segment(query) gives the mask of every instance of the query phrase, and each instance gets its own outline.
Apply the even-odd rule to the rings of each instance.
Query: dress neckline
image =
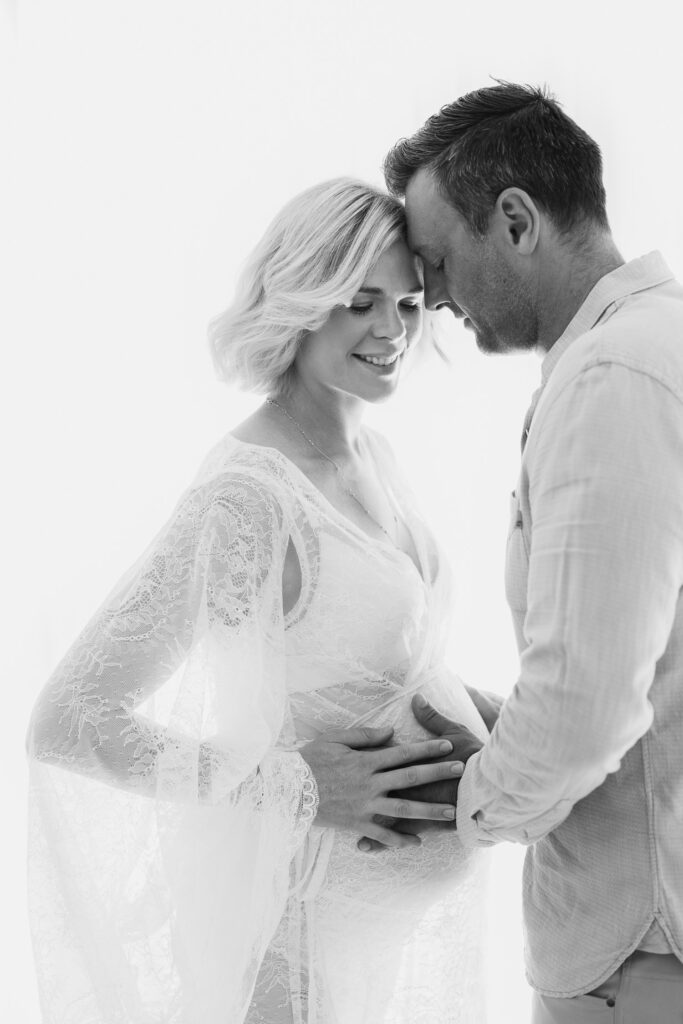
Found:
[[[418,561],[417,563],[409,553],[388,540],[373,536],[357,524],[348,516],[339,510],[296,463],[276,447],[249,442],[236,438],[233,434],[228,433],[229,440],[239,446],[261,450],[272,454],[285,463],[288,469],[292,470],[316,496],[317,500],[342,522],[346,528],[360,537],[369,546],[376,546],[407,559],[423,585],[427,586],[413,530],[401,512],[404,524],[413,544]],[[374,454],[371,449],[371,456],[375,464]]]

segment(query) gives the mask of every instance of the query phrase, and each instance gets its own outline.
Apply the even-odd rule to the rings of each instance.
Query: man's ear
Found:
[[[495,205],[494,218],[502,241],[520,255],[531,255],[536,249],[540,235],[541,217],[539,209],[528,193],[518,187],[509,187],[499,194]]]

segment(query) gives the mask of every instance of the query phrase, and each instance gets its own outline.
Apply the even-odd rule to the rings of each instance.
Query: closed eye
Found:
[[[363,305],[353,304],[348,307],[351,312],[357,315],[364,315],[370,312],[373,307],[373,303]],[[422,307],[421,303],[417,302],[403,302],[399,305],[407,312],[412,313],[420,311]]]

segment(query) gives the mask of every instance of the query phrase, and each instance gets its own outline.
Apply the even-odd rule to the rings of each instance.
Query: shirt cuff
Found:
[[[476,794],[472,792],[478,759],[482,755],[480,750],[467,760],[465,770],[458,787],[458,793],[456,813],[456,824],[458,837],[463,845],[468,848],[481,847],[489,847],[495,845],[495,841],[483,835],[477,821],[478,808],[476,802]]]

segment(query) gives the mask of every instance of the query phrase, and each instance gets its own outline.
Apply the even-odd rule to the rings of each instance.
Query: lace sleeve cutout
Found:
[[[201,1020],[203,1024],[242,1019],[261,958],[284,907],[290,884],[290,863],[314,819],[318,798],[314,783],[287,730],[281,570],[289,537],[288,515],[267,476],[238,470],[210,475],[183,497],[168,524],[120,582],[65,656],[37,700],[26,743],[32,763],[29,860],[32,928],[44,1021],[155,1024]]]

